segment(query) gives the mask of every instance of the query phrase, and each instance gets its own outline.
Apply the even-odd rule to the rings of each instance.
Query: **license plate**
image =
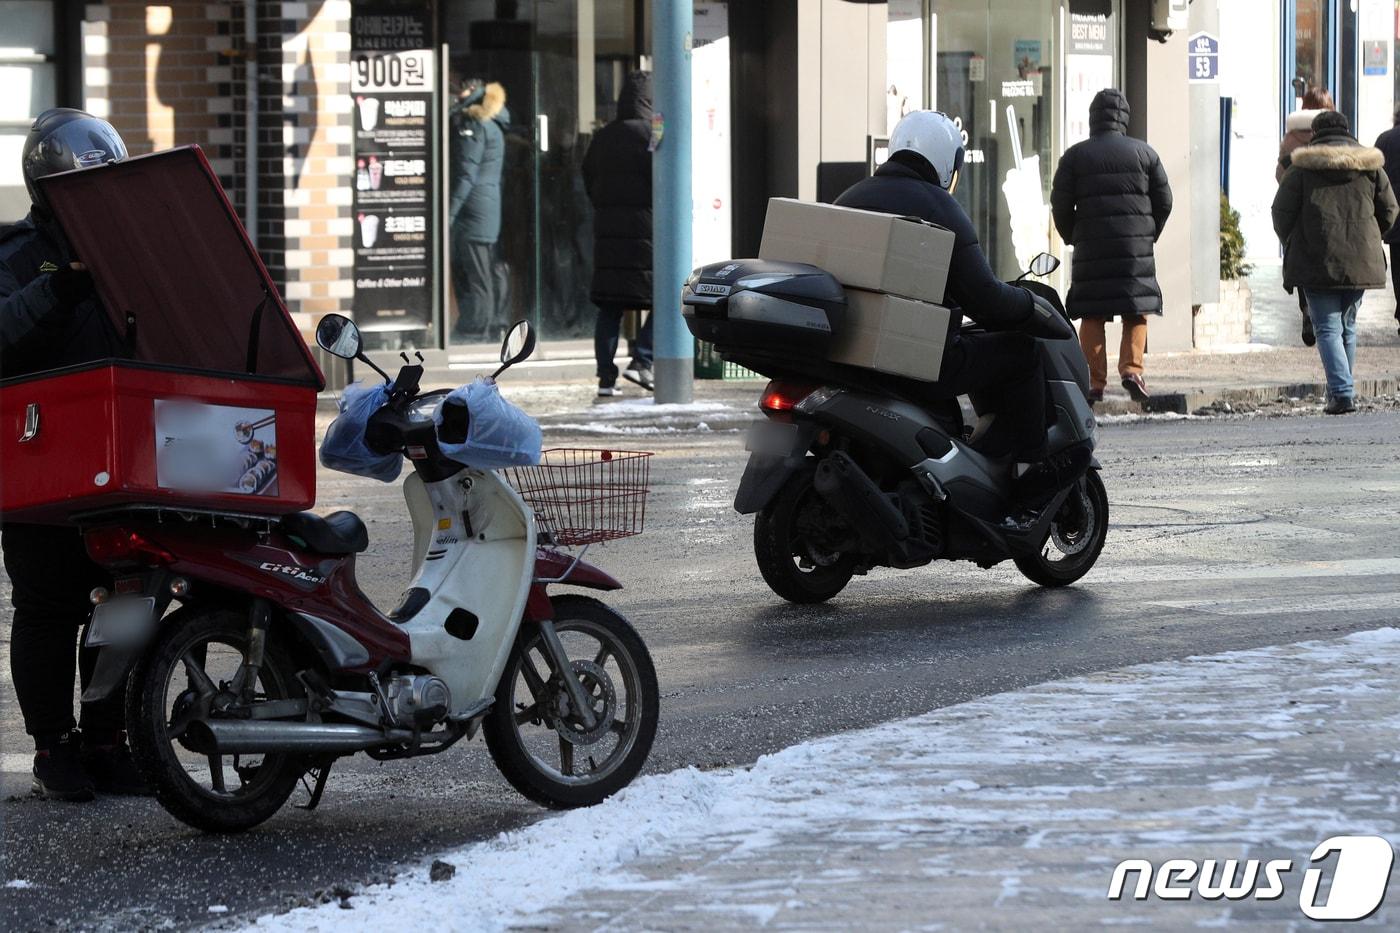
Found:
[[[100,604],[94,608],[84,644],[89,647],[108,646],[122,647],[142,644],[155,627],[155,601],[154,597],[130,596],[118,596]]]
[[[765,420],[752,424],[746,437],[745,449],[750,452],[757,453],[762,455],[787,457],[794,454],[798,435],[798,424],[778,422]]]

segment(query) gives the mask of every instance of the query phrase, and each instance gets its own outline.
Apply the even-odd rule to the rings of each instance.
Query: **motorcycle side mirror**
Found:
[[[1045,276],[1054,272],[1062,264],[1058,258],[1047,252],[1043,252],[1031,259],[1029,270],[1034,276]]]
[[[506,369],[526,359],[533,353],[536,343],[535,333],[528,321],[520,320],[515,323],[507,333],[501,345],[500,358],[501,365],[493,375],[493,379]]]
[[[332,355],[349,360],[357,358],[362,351],[362,337],[355,323],[343,315],[331,313],[324,316],[317,326],[316,339],[319,346]]]

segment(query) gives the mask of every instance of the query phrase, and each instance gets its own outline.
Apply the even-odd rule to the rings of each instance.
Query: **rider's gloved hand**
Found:
[[[1059,313],[1049,301],[1031,292],[1033,304],[1031,314],[1021,329],[1033,337],[1058,340],[1075,337],[1075,331],[1068,321]]]
[[[95,286],[90,272],[81,263],[73,263],[50,274],[49,284],[56,300],[62,308],[69,310],[95,294]]]

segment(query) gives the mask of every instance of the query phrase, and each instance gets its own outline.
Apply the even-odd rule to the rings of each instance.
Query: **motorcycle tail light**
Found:
[[[775,380],[769,383],[760,401],[760,408],[770,415],[777,414],[788,415],[793,410],[818,387],[809,384],[780,381]]]
[[[156,565],[174,563],[175,556],[137,531],[119,527],[106,527],[89,530],[85,535],[85,545],[90,557],[99,565],[139,563]]]

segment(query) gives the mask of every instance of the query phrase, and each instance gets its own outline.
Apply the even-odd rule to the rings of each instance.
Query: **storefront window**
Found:
[[[1295,66],[1294,83],[1295,95],[1300,98],[1308,88],[1328,86],[1330,37],[1327,0],[1293,0],[1295,8]]]
[[[932,43],[935,50],[934,106],[952,116],[962,126],[967,152],[965,169],[955,195],[970,214],[995,272],[1008,278],[1024,268],[1033,254],[1049,248],[1048,194],[1058,131],[1058,118],[1055,103],[1058,5],[1038,0],[1000,0],[976,3],[936,0],[931,11]]]
[[[520,0],[441,0],[441,28],[447,51],[444,126],[447,255],[443,279],[444,329],[451,346],[495,342],[510,320],[529,317],[548,338],[578,337],[591,332],[594,312],[588,297],[592,247],[591,213],[581,178],[582,160],[593,131],[613,116],[622,79],[643,50],[638,41],[635,0],[581,0],[575,3]],[[455,189],[471,193],[454,211],[450,192]]]
[[[56,51],[52,0],[0,0],[0,20],[5,23],[5,36],[0,41],[0,86],[7,90],[0,100],[0,224],[17,221],[29,211],[29,199],[20,170],[21,150],[33,116],[55,105],[56,93],[54,55]]]

